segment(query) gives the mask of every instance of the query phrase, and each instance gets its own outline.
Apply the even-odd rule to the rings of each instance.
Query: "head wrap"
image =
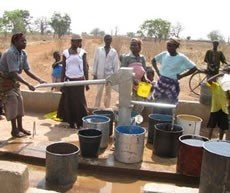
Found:
[[[170,38],[167,42],[168,43],[176,45],[178,48],[180,45],[180,44],[179,40],[178,40],[174,38]]]
[[[82,40],[82,37],[78,34],[73,34],[71,40]]]
[[[136,38],[132,38],[130,42],[130,43],[135,42],[139,45],[140,48],[142,44],[142,41],[140,39]]]

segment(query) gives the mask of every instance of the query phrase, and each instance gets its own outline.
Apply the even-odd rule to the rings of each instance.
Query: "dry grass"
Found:
[[[33,71],[44,79],[49,82],[51,81],[51,65],[53,62],[52,53],[57,50],[61,52],[70,46],[70,38],[68,35],[60,40],[55,39],[51,36],[30,36],[27,38],[28,42],[27,51],[31,68]],[[198,67],[206,67],[203,61],[206,50],[213,48],[212,47],[211,43],[205,42],[183,41],[179,50],[178,51],[187,55],[190,59],[196,63]],[[143,40],[142,53],[146,58],[147,65],[151,65],[151,59],[157,54],[164,50],[165,50],[165,41],[158,42]],[[83,47],[87,52],[87,56],[90,67],[90,75],[92,71],[93,60],[95,51],[97,47],[103,45],[103,38],[85,37],[83,40]],[[112,45],[117,50],[119,54],[121,54],[129,52],[129,45],[130,39],[122,37],[114,37]],[[180,99],[197,100],[197,97],[191,94],[188,90],[188,78],[180,80],[181,90]],[[90,91],[86,93],[87,99],[89,106],[93,106],[96,90],[96,86],[91,86]],[[9,46],[10,38],[5,39],[5,38],[0,36],[0,51],[2,52]],[[221,44],[220,48],[224,53],[227,59],[230,59],[230,46],[226,44]],[[112,101],[115,103],[117,99],[117,94],[115,93],[111,96],[113,97]],[[26,80],[31,81],[26,75],[25,77]]]

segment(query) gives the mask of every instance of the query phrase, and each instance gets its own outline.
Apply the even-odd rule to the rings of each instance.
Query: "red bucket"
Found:
[[[179,137],[179,147],[177,161],[177,172],[182,174],[185,175],[190,176],[199,177],[201,172],[201,167],[203,152],[203,143],[209,140],[208,139],[208,138],[196,135],[183,135]]]

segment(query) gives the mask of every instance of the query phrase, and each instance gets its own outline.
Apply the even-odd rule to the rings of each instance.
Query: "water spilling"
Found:
[[[176,109],[174,109],[176,108],[172,109],[172,124],[171,131],[173,131],[175,122],[176,113]]]

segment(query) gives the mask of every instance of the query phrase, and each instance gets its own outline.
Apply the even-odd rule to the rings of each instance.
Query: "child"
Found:
[[[146,98],[150,101],[153,101],[153,91],[155,83],[154,78],[155,73],[154,72],[153,68],[148,66],[147,68],[146,66],[146,72],[147,78],[151,83],[152,85],[150,94],[148,98]]]
[[[227,68],[223,70],[223,73],[220,73],[214,76],[209,79],[207,85],[211,88],[212,96],[211,111],[210,116],[207,127],[210,128],[209,137],[210,140],[212,137],[213,130],[217,125],[219,128],[219,139],[222,140],[224,135],[225,131],[229,130],[228,118],[229,114],[228,107],[229,109],[229,101],[230,103],[229,97],[230,99],[229,91],[225,92],[217,81],[216,82],[217,78],[222,77],[226,72],[230,73],[229,68]]]
[[[56,50],[53,54],[53,59],[54,57],[55,61],[52,65],[53,70],[52,73],[52,82],[54,83],[61,82],[62,67],[62,63],[60,53],[57,51]],[[58,90],[57,88],[55,89],[54,87],[52,88],[51,89],[51,90]]]

